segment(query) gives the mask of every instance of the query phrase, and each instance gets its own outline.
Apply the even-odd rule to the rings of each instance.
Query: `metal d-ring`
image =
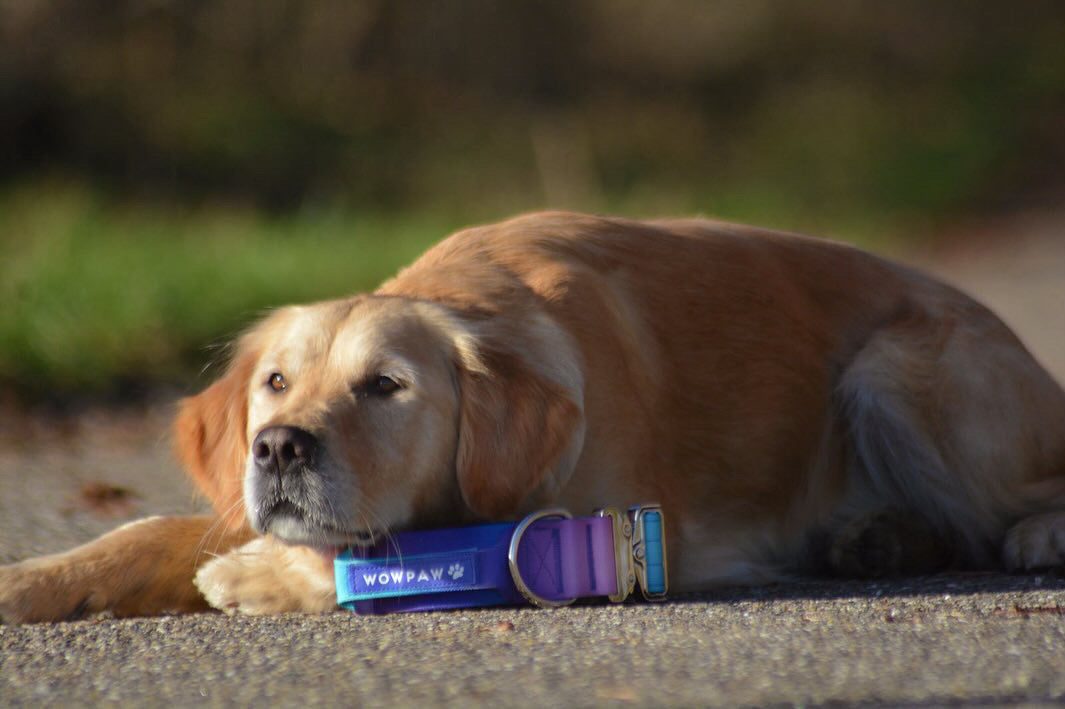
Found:
[[[560,508],[555,508],[534,512],[523,519],[517,526],[512,535],[508,552],[508,562],[511,576],[519,592],[531,603],[540,607],[562,607],[570,604],[576,599],[553,600],[540,596],[530,589],[522,578],[518,565],[518,549],[523,535],[532,524],[541,519],[554,518],[571,519],[572,515],[567,510]]]

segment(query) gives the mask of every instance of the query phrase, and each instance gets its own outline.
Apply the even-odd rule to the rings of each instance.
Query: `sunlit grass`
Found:
[[[431,216],[388,217],[327,211],[272,218],[231,208],[184,211],[161,208],[108,206],[78,189],[42,190],[14,190],[0,199],[0,383],[30,397],[104,391],[118,379],[170,379],[192,373],[213,357],[208,346],[222,342],[267,308],[291,302],[308,301],[370,289],[457,225]]]

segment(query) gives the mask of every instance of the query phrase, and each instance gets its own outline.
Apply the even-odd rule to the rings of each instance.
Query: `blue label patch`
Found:
[[[390,559],[348,560],[347,565],[347,585],[351,600],[359,600],[471,589],[477,585],[476,553],[473,549],[437,554],[431,554]]]

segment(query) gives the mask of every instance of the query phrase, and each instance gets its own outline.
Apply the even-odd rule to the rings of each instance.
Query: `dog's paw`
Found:
[[[1007,568],[1012,571],[1024,571],[1065,566],[1065,512],[1054,512],[1034,516],[1024,519],[1012,527],[1006,535],[1003,547],[1003,559]]]
[[[928,573],[940,570],[950,563],[951,555],[948,546],[943,543],[930,525],[914,514],[901,510],[890,508],[854,518],[833,533],[828,557],[830,566],[839,576],[869,579],[916,573]]]
[[[71,565],[65,561],[46,557],[0,567],[0,622],[11,624],[75,620],[104,609],[106,604],[101,592],[87,584],[80,588],[70,583]]]
[[[307,548],[286,546],[272,539],[264,537],[253,540],[238,549],[207,562],[197,571],[194,583],[211,606],[230,614],[236,613],[258,615],[285,612],[321,613],[334,609],[336,605],[335,583],[331,567],[319,553]]]

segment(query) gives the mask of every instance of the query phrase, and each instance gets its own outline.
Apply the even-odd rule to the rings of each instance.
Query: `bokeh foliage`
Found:
[[[267,216],[255,210],[231,208],[169,209],[154,205],[114,205],[86,191],[66,185],[46,184],[9,192],[0,201],[0,389],[23,401],[62,404],[72,397],[123,400],[145,394],[164,382],[188,392],[203,385],[218,373],[196,371],[225,359],[224,345],[267,308],[291,302],[306,302],[370,289],[457,224],[423,214],[380,216],[330,211]]]
[[[999,2],[735,0],[540,0],[536,2],[366,0],[56,0],[47,3],[10,0],[0,5],[0,121],[7,179],[48,167],[68,168],[123,193],[241,198],[277,210],[324,200],[380,210],[462,206],[485,215],[548,204],[669,211],[780,212],[787,218],[843,213],[931,213],[1011,204],[1047,187],[1065,158],[1065,6],[1058,0]]]

